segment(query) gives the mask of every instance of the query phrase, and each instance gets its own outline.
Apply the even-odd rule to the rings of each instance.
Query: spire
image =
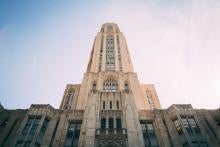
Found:
[[[121,33],[119,28],[117,24],[113,23],[107,23],[103,24],[100,31],[95,38],[95,39],[90,57],[89,63],[88,65],[87,72],[95,72],[95,73],[103,71],[115,71],[130,72],[134,72],[133,67],[125,38],[123,34]]]

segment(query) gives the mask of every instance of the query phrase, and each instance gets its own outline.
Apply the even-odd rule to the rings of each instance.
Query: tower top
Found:
[[[128,49],[125,37],[124,36],[120,31],[118,25],[114,23],[107,23],[103,24],[100,31],[97,35],[95,39],[90,57],[89,63],[87,68],[87,72],[91,72],[95,73],[107,71],[113,71],[130,72],[134,72],[133,67]]]
[[[115,23],[107,23],[103,24],[100,32],[103,33],[119,33],[120,31],[118,25]]]

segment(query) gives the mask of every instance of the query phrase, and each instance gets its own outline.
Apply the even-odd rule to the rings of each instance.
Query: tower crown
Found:
[[[87,72],[92,72],[97,73],[103,71],[114,71],[129,72],[133,72],[133,66],[131,61],[129,52],[128,50],[126,41],[124,35],[121,33],[119,28],[117,24],[113,23],[107,23],[103,24],[100,31],[97,35],[94,42],[92,51],[90,56],[90,60],[88,65]]]
[[[120,31],[118,25],[114,23],[105,23],[104,25],[103,23],[100,33],[119,33]]]

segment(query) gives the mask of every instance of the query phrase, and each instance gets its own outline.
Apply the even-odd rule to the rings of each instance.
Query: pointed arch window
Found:
[[[129,86],[127,82],[125,82],[124,87],[125,91],[129,91]]]
[[[115,59],[114,44],[114,37],[112,36],[107,36],[106,39],[106,70],[115,70]]]
[[[92,90],[96,90],[96,81],[94,81],[92,85]]]
[[[117,108],[118,110],[119,108],[119,101],[116,102]]]
[[[112,109],[112,101],[110,101],[110,109]]]
[[[101,118],[101,129],[105,129],[106,127],[106,118]]]
[[[104,82],[103,87],[104,91],[111,92],[115,92],[118,88],[118,86],[117,81],[111,78],[108,79]]]
[[[109,129],[113,129],[114,127],[114,121],[112,117],[110,117],[109,120]]]
[[[69,123],[69,124],[65,140],[64,145],[64,147],[77,147],[78,145],[78,143],[80,135],[80,131],[82,123],[82,121],[80,120],[75,121],[77,120],[70,122]]]
[[[105,109],[105,101],[103,101],[103,109]]]
[[[116,118],[116,127],[117,129],[121,129],[122,128],[121,119],[122,118]]]
[[[70,108],[71,110],[71,106],[73,99],[75,91],[70,91],[67,96],[66,100],[65,109],[69,110]]]

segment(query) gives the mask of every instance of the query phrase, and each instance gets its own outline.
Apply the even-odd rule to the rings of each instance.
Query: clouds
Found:
[[[174,103],[191,103],[195,107],[217,108],[220,103],[220,95],[219,93],[220,81],[219,77],[220,73],[220,43],[220,22],[218,18],[220,12],[219,8],[220,4],[217,0],[207,1],[196,0],[178,1],[122,1],[84,1],[76,2],[72,1],[60,2],[28,2],[24,0],[23,5],[4,4],[5,9],[1,9],[3,15],[0,15],[1,19],[0,30],[9,29],[0,33],[0,72],[0,100],[6,108],[26,108],[32,103],[50,103],[57,108],[61,100],[66,83],[80,83],[88,62],[90,53],[95,35],[99,31],[102,24],[106,22],[113,22],[117,23],[127,39],[128,46],[131,53],[133,64],[141,83],[154,83],[163,107],[165,108]],[[8,7],[21,11],[16,15],[11,13],[7,14]]]

